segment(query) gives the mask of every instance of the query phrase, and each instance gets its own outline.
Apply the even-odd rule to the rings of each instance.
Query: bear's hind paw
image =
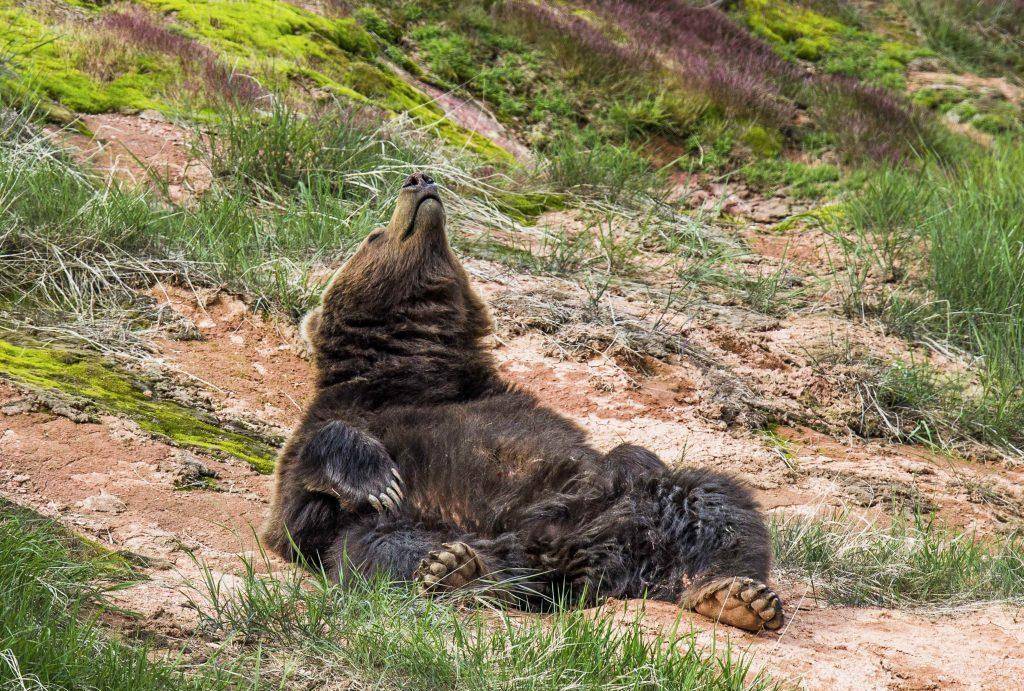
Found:
[[[418,583],[421,594],[431,595],[461,588],[482,577],[486,574],[485,566],[473,548],[463,542],[443,543],[439,549],[431,551],[420,563],[413,576]]]
[[[690,608],[702,615],[725,624],[750,631],[775,630],[781,628],[784,618],[782,603],[777,594],[765,584],[754,579],[742,577],[720,578],[700,588],[687,598]]]

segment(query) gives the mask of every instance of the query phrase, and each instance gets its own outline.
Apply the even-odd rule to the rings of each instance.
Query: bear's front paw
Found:
[[[333,495],[349,510],[373,509],[379,512],[397,512],[404,498],[404,483],[395,463],[381,442],[366,432],[339,421],[332,421],[319,430],[303,448],[300,457],[305,475],[303,484],[307,490]]]
[[[403,481],[396,467],[391,470],[393,477],[389,482],[384,490],[376,494],[370,493],[367,494],[366,500],[378,513],[386,511],[391,512],[396,512],[404,497],[402,487]]]
[[[405,496],[403,489],[404,483],[397,469],[392,467],[389,472],[381,481],[365,484],[358,488],[352,486],[342,480],[338,480],[322,482],[308,482],[305,487],[310,491],[325,493],[337,497],[341,503],[351,509],[357,509],[368,506],[379,513],[388,512],[392,513],[397,512]]]

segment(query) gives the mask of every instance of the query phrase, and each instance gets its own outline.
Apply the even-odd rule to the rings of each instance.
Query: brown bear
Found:
[[[717,620],[749,630],[778,629],[784,619],[780,599],[766,584],[772,556],[764,519],[748,492],[730,476],[703,468],[671,469],[649,450],[625,443],[604,454],[589,445],[582,428],[540,403],[535,396],[502,379],[484,341],[492,326],[488,313],[447,241],[443,206],[432,178],[419,172],[404,181],[390,225],[372,232],[332,279],[319,306],[304,320],[316,366],[316,394],[279,458],[271,517],[265,532],[266,543],[279,555],[324,569],[342,581],[349,572],[418,581],[424,593],[440,592],[473,582],[499,584],[490,590],[527,608],[560,598],[647,597],[675,601]]]

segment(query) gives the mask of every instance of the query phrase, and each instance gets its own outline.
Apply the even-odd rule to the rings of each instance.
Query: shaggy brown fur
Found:
[[[289,559],[303,558],[341,577],[350,569],[418,580],[427,593],[478,578],[514,582],[519,604],[530,605],[561,595],[647,596],[678,601],[702,613],[747,629],[778,628],[782,621],[781,603],[764,584],[770,564],[769,540],[762,517],[747,491],[726,475],[704,469],[669,470],[651,451],[625,444],[603,454],[588,444],[581,428],[538,402],[535,396],[501,380],[483,340],[492,326],[487,311],[446,241],[444,209],[430,177],[416,173],[405,182],[388,228],[374,231],[333,278],[320,305],[305,321],[304,330],[311,339],[317,373],[316,396],[280,456],[272,514],[264,536],[270,548]]]

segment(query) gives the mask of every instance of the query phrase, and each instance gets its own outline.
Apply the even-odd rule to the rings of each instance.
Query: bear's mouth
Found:
[[[416,222],[420,208],[426,201],[431,200],[441,204],[440,198],[435,192],[430,192],[425,194],[418,200],[414,211],[409,222],[408,226],[402,235],[400,240],[404,240],[408,238],[414,233]]]

